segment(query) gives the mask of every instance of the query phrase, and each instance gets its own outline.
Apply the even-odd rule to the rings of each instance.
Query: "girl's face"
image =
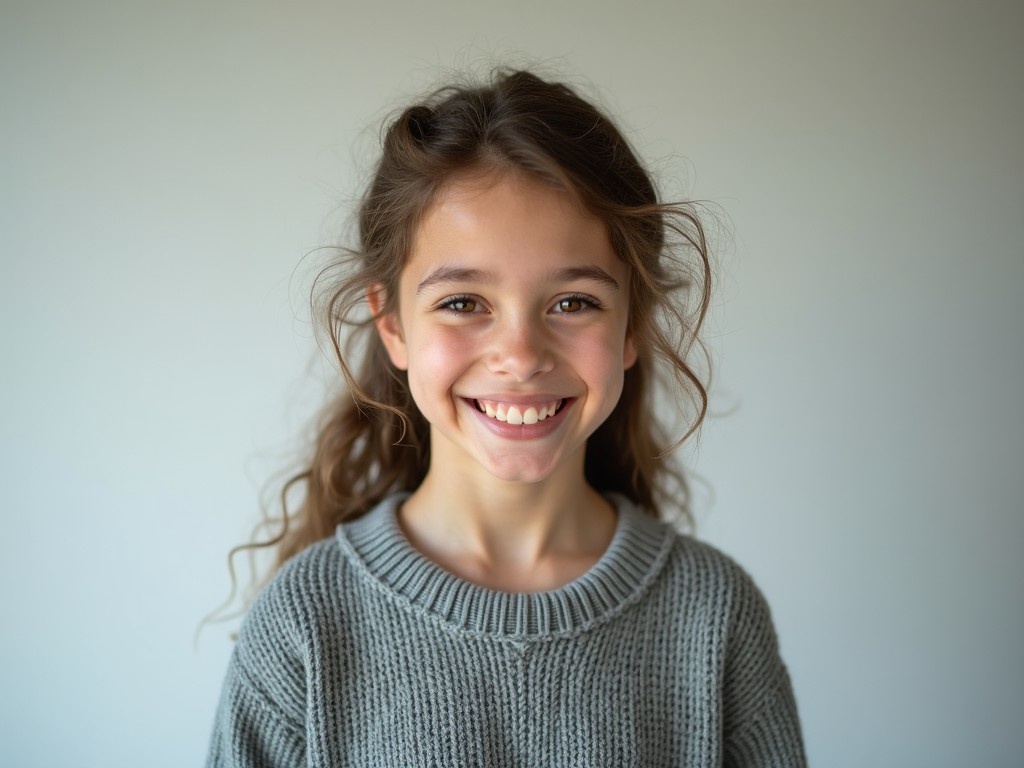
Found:
[[[426,212],[415,235],[410,259],[400,276],[397,311],[378,320],[378,329],[394,365],[407,371],[412,396],[431,427],[431,471],[450,468],[473,474],[481,471],[504,481],[539,482],[566,466],[581,466],[585,441],[610,414],[621,395],[624,371],[636,361],[635,349],[628,333],[629,268],[614,253],[604,223],[583,211],[568,194],[520,174],[508,174],[452,181]]]

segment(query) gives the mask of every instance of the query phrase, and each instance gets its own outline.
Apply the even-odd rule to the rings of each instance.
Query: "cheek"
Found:
[[[589,388],[602,391],[602,400],[610,401],[612,405],[617,401],[622,390],[624,373],[623,342],[616,334],[604,332],[577,341],[573,355],[581,375],[588,380]]]
[[[410,339],[410,357],[409,378],[413,396],[422,409],[425,403],[420,402],[421,397],[429,397],[428,393],[440,390],[448,390],[465,369],[470,357],[470,346],[462,335],[454,333],[441,328]]]

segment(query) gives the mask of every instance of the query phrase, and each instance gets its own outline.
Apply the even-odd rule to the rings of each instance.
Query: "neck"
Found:
[[[508,482],[470,472],[438,471],[432,466],[421,486],[406,501],[399,512],[399,520],[410,542],[426,556],[457,575],[487,586],[514,591],[531,591],[554,588],[584,573],[605,551],[615,530],[615,513],[606,500],[586,483],[583,473],[583,451],[559,467],[551,476],[538,483]]]

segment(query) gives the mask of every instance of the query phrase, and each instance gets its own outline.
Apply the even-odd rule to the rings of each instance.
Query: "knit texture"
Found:
[[[396,519],[397,495],[290,560],[257,599],[244,623],[229,666],[206,765],[212,766],[515,766],[805,766],[795,701],[765,601],[748,576],[736,564],[710,546],[681,535],[620,497],[614,497],[618,520],[612,543],[593,568],[577,580],[551,592],[514,594],[492,591],[456,578],[419,554],[404,537]]]

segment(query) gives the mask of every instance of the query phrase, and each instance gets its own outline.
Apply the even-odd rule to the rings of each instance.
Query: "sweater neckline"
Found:
[[[623,496],[614,493],[607,496],[617,512],[616,530],[606,551],[588,571],[571,582],[551,591],[520,593],[503,592],[472,583],[451,574],[415,549],[401,530],[397,517],[397,509],[409,493],[391,495],[358,519],[338,526],[338,541],[366,578],[407,606],[459,630],[513,639],[541,638],[583,631],[618,614],[640,597],[665,562],[675,534],[668,526],[641,510]]]

